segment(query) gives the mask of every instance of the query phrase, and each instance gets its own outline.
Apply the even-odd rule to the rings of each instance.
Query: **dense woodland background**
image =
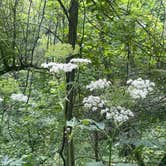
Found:
[[[166,166],[166,160],[166,76],[166,0],[0,0],[0,165],[5,166],[125,166]],[[84,108],[83,99],[91,94],[99,96],[106,101],[109,108],[113,106],[123,106],[130,109],[135,115],[124,122],[116,124],[114,120],[108,119],[103,115],[100,114],[99,109],[94,111]],[[143,98],[132,99],[128,92],[128,87],[127,80],[132,79],[138,79],[154,81],[155,86],[151,92]],[[79,69],[73,70],[69,72],[52,73],[40,64],[52,62],[63,63],[67,63],[73,58],[85,58],[91,60],[92,63],[80,65]],[[99,79],[105,79],[110,81],[110,86],[102,90],[90,92],[86,87],[90,82]],[[21,100],[12,100],[14,94],[23,94]]]

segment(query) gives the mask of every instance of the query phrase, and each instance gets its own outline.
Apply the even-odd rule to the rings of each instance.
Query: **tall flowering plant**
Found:
[[[101,79],[91,81],[85,88],[90,96],[83,97],[82,101],[83,107],[86,111],[91,113],[92,116],[85,119],[79,119],[75,117],[71,120],[66,122],[66,132],[68,141],[70,142],[74,134],[75,129],[78,128],[104,132],[107,137],[108,142],[109,158],[108,162],[110,166],[111,166],[112,162],[112,152],[113,142],[116,135],[117,131],[121,125],[133,118],[134,118],[135,114],[128,105],[125,104],[125,102],[121,102],[122,99],[120,98],[124,94],[120,94],[118,98],[119,102],[114,102],[115,98],[114,93],[110,89],[115,88],[111,81],[104,78],[103,79],[99,78]],[[141,99],[145,99],[148,95],[148,94],[152,92],[155,86],[155,84],[149,80],[144,80],[141,78],[134,80],[131,79],[127,81],[127,86],[123,89],[126,89],[125,95],[130,96],[132,102]],[[91,62],[90,60],[81,58],[74,58],[69,61],[69,63],[60,63],[54,62],[46,63],[42,64],[42,67],[49,69],[50,73],[57,73],[55,74],[64,73],[69,73],[80,68],[81,65],[90,64]],[[111,127],[111,132],[107,132],[107,127]],[[94,140],[97,141],[99,140]]]

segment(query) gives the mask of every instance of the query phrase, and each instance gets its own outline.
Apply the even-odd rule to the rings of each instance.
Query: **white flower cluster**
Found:
[[[126,107],[116,106],[118,107],[112,107],[109,109],[107,108],[103,110],[101,110],[101,114],[105,114],[104,113],[106,114],[106,119],[112,119],[116,122],[120,122],[119,123],[127,121],[129,118],[134,116],[133,112],[129,109],[124,108]]]
[[[51,62],[49,63],[43,63],[41,66],[45,68],[49,68],[50,70],[50,72],[59,73],[61,71],[66,72],[70,72],[75,69],[79,67],[75,64],[69,63],[57,63]]]
[[[13,94],[9,97],[13,100],[16,101],[27,102],[28,98],[28,97],[23,94]]]
[[[0,102],[4,101],[2,100],[4,99],[0,97]]]
[[[104,108],[106,109],[102,109],[100,113],[102,114],[100,115],[107,114],[105,113],[109,112],[109,108]]]
[[[84,107],[93,110],[91,111],[95,111],[99,108],[103,108],[105,103],[104,102],[99,96],[94,96],[90,95],[92,96],[85,97],[83,100]]]
[[[49,68],[50,70],[50,72],[59,73],[61,71],[66,72],[70,72],[75,69],[78,68],[78,65],[73,63],[84,63],[88,64],[86,63],[91,63],[91,61],[87,59],[79,58],[74,58],[72,59],[71,59],[69,63],[58,63],[54,62],[44,63],[40,65],[45,68]]]
[[[42,62],[41,67],[45,68],[49,68],[56,64],[57,63],[51,62],[47,63],[43,63]]]
[[[65,64],[60,63],[58,64],[57,64],[53,66],[52,67],[50,70],[50,72],[54,72],[57,73],[61,71],[68,72],[70,72],[78,67],[76,64],[69,63]]]
[[[91,83],[85,87],[87,88],[85,89],[90,89],[88,90],[92,91],[96,89],[103,89],[109,86],[110,85],[110,81],[108,81],[105,79],[100,79],[96,81],[91,81]]]
[[[131,79],[127,81],[127,84],[129,84],[128,91],[131,97],[135,99],[142,98],[146,98],[147,94],[152,91],[153,91],[155,84],[154,82],[150,82],[149,80],[144,80],[141,78],[137,78],[139,79],[133,80]]]
[[[70,60],[70,63],[87,63],[85,64],[91,63],[91,60],[82,58],[74,58]]]

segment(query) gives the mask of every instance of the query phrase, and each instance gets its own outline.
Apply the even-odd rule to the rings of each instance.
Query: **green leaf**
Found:
[[[74,127],[78,125],[78,122],[76,118],[75,117],[69,121],[67,121],[67,126],[72,127]]]
[[[89,125],[91,121],[88,119],[83,119],[82,122],[83,125]]]

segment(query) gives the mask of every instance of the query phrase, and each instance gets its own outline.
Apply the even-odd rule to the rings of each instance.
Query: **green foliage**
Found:
[[[0,76],[0,107],[0,165],[41,166],[59,166],[63,165],[62,156],[58,153],[62,150],[63,144],[64,125],[72,128],[71,132],[66,131],[69,143],[73,138],[75,149],[75,156],[76,166],[108,166],[111,161],[111,165],[122,166],[136,166],[140,161],[149,166],[157,166],[165,154],[166,148],[165,110],[166,106],[165,101],[166,84],[165,47],[165,4],[163,1],[151,0],[116,0],[112,1],[108,0],[93,0],[79,1],[79,13],[77,31],[77,44],[74,50],[68,42],[68,29],[69,21],[67,17],[70,7],[70,1],[62,0],[63,5],[56,1],[52,0],[46,1],[46,5],[44,9],[44,1],[31,1],[21,0],[17,1],[2,0],[0,6],[0,73],[5,75]],[[101,115],[99,111],[93,112],[84,109],[82,102],[83,98],[91,94],[100,96],[105,102],[107,107],[118,106],[118,105],[126,107],[133,111],[134,117],[119,125]],[[66,75],[53,74],[41,68],[41,63],[53,61],[56,62],[66,62],[66,58],[71,55],[76,57],[92,59],[92,63],[87,66],[81,66],[75,73],[75,79],[74,83],[66,84]],[[131,78],[134,79],[140,77],[154,81],[156,85],[156,89],[143,100],[134,100],[128,95],[126,81]],[[87,91],[86,85],[93,81],[101,78],[105,78],[111,82],[111,86],[103,90],[99,90],[91,93]],[[73,119],[66,122],[65,115],[64,117],[67,98],[71,91],[67,91],[67,85],[73,85],[74,92],[73,107]],[[11,93],[24,93],[30,98],[27,103],[14,102],[10,98]],[[66,159],[66,142],[63,151],[63,155]]]
[[[73,50],[72,46],[70,44],[62,43],[58,43],[54,45],[50,45],[47,51],[46,52],[46,57],[53,57],[57,60],[58,59],[64,59],[68,56],[71,55],[75,55],[79,53],[79,48],[78,44],[74,50]]]
[[[7,156],[4,156],[1,161],[1,165],[4,166],[21,166],[26,162],[22,161],[22,159],[12,159]]]
[[[67,121],[67,126],[69,126],[73,128],[74,130],[77,126],[77,128],[86,129],[90,131],[103,130],[104,130],[105,126],[104,123],[100,122],[99,123],[91,119],[83,119],[79,121],[76,120],[76,118],[71,119],[73,120]]]
[[[8,77],[10,78],[6,78],[0,79],[0,93],[3,95],[10,95],[10,94],[18,91],[19,90],[19,86],[16,80],[12,78]]]

